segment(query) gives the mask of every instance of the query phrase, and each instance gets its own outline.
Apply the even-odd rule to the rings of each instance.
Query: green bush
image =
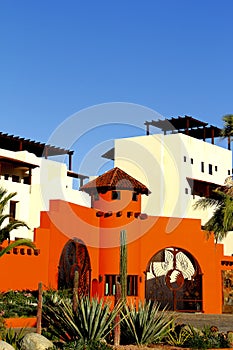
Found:
[[[110,350],[113,348],[107,344],[106,343],[106,342],[100,340],[98,341],[91,340],[93,341],[84,342],[83,340],[79,340],[81,341],[70,342],[63,346],[62,349],[65,350]]]
[[[36,316],[37,310],[37,291],[32,292],[27,290],[23,291],[13,291],[12,290],[2,293],[0,293],[0,316],[3,316],[4,318],[15,317],[29,317]]]
[[[110,308],[110,304],[102,300],[98,301],[95,297],[91,300],[87,297],[79,298],[76,311],[75,313],[72,307],[72,301],[68,298],[64,299],[56,295],[56,298],[52,296],[50,303],[45,304],[43,310],[43,317],[46,321],[47,331],[52,335],[65,342],[70,341],[82,340],[85,343],[92,341],[98,341],[106,338],[113,328],[113,322],[118,312],[120,312],[122,305],[121,303],[117,304],[113,309]]]
[[[171,325],[174,321],[175,315],[167,312],[164,308],[161,312],[159,309],[159,304],[152,301],[148,301],[143,303],[139,301],[138,311],[133,304],[129,305],[125,305],[122,314],[123,317],[121,325],[121,339],[124,344],[130,344],[145,345],[154,343],[158,343],[165,339],[165,338],[171,329]]]
[[[11,328],[7,329],[3,336],[2,340],[6,341],[7,343],[13,346],[16,350],[20,350],[21,348],[21,342],[26,333],[25,329],[23,328],[22,328],[18,331],[15,330]]]
[[[198,349],[205,349],[222,348],[226,348],[230,347],[229,342],[226,335],[224,333],[220,333],[211,329],[211,327],[207,326],[206,326],[200,330],[195,328],[191,326],[189,326],[191,335],[184,344],[185,347],[188,347]]]

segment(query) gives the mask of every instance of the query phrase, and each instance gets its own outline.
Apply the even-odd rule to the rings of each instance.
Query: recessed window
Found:
[[[188,188],[185,188],[185,194],[188,194]]]
[[[215,167],[215,171],[217,172],[218,171],[218,167],[216,165]]]
[[[209,174],[212,175],[213,173],[213,168],[212,164],[209,164]]]
[[[190,159],[191,164],[193,164],[193,158]]]
[[[12,175],[12,182],[20,182],[20,180],[19,176],[15,175]]]
[[[127,278],[127,295],[130,296],[137,296],[138,294],[138,276],[136,275],[128,275]]]
[[[120,192],[121,191],[112,191],[112,200],[120,200],[121,197]]]
[[[138,201],[138,193],[134,192],[133,191],[132,197],[132,201]]]
[[[7,180],[9,179],[9,174],[4,174],[4,179]]]
[[[201,172],[204,172],[204,162],[201,162]]]
[[[116,293],[116,287],[117,277],[119,280],[119,276],[117,275],[105,275],[105,295],[115,295]]]
[[[9,213],[10,217],[9,219],[10,221],[14,221],[16,217],[16,207],[17,201],[10,201],[10,206]]]
[[[109,295],[108,296],[117,294],[116,293],[116,283],[119,282],[120,282],[120,276],[118,275],[105,275],[105,295]],[[127,278],[127,295],[130,296],[137,296],[138,294],[138,276],[136,275],[128,275]]]
[[[228,171],[228,175],[231,175],[231,171],[229,169]]]
[[[185,155],[184,157],[184,162],[188,161],[187,160],[187,157]]]

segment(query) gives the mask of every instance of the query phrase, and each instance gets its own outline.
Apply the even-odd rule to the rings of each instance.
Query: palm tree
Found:
[[[218,188],[213,192],[213,197],[207,198],[200,198],[194,205],[194,209],[200,208],[202,209],[215,208],[212,216],[206,223],[203,227],[203,229],[209,232],[213,232],[215,237],[216,242],[221,240],[226,237],[228,232],[233,230],[233,183],[230,177],[225,180],[225,185]]]
[[[222,119],[224,123],[223,127],[221,131],[221,136],[224,138],[228,138],[228,149],[230,149],[230,143],[233,139],[233,114],[228,114],[224,116],[223,115]]]
[[[20,239],[10,243],[10,232],[15,229],[17,229],[21,227],[25,227],[29,228],[25,222],[12,218],[9,214],[4,214],[4,212],[8,203],[16,194],[16,192],[10,193],[8,195],[6,190],[2,188],[0,188],[0,244],[1,244],[6,240],[8,240],[8,246],[4,248],[0,251],[0,257],[1,257],[8,252],[14,248],[23,245],[29,247],[33,249],[35,248],[35,245],[28,239]],[[8,223],[4,226],[3,226],[6,221],[8,221]]]

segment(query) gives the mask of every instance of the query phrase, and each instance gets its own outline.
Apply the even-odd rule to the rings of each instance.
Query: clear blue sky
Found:
[[[112,102],[127,102],[142,105],[157,111],[164,117],[183,115],[189,115],[221,127],[221,117],[225,114],[233,112],[233,0],[197,0],[193,1],[183,0],[140,0],[98,0],[86,1],[74,0],[0,0],[0,101],[1,131],[43,142],[47,141],[52,133],[65,119],[83,109],[98,104]],[[80,153],[84,155],[88,140],[80,144]],[[80,122],[85,124],[86,120],[81,117]],[[115,128],[113,138],[118,136]],[[146,117],[141,119],[141,128]]]

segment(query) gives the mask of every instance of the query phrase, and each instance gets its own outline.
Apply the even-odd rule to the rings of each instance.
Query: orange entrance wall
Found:
[[[145,299],[145,272],[150,259],[159,251],[168,247],[177,247],[188,251],[199,263],[203,276],[203,308],[205,313],[222,313],[222,305],[221,261],[223,258],[222,245],[215,245],[212,236],[207,240],[198,220],[160,217],[134,217],[134,210],[139,208],[134,204],[135,208],[127,206],[127,211],[122,210],[122,217],[117,217],[114,211],[111,216],[104,216],[98,217],[97,213],[99,209],[88,208],[58,200],[52,200],[50,204],[50,211],[41,213],[41,226],[35,230],[35,243],[40,252],[38,256],[21,255],[12,253],[1,258],[0,263],[0,290],[17,289],[37,289],[39,280],[47,287],[57,288],[58,270],[59,261],[64,245],[68,240],[76,237],[82,240],[86,245],[90,256],[91,266],[91,278],[100,297],[104,296],[104,274],[119,274],[120,232],[123,228],[127,231],[128,274],[139,275],[139,291],[137,299]],[[133,215],[128,217],[127,213],[132,210]]]

